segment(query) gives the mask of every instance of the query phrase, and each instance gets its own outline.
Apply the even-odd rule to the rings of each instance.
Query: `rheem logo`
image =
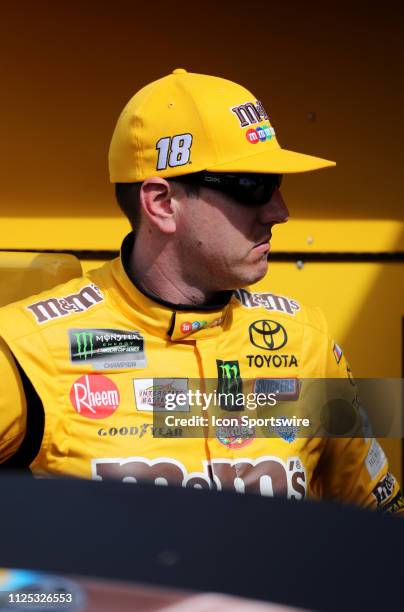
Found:
[[[70,401],[77,412],[81,415],[89,418],[100,419],[106,418],[112,415],[119,405],[120,401],[119,391],[114,382],[105,376],[96,374],[92,375],[83,375],[72,385],[70,393]]]

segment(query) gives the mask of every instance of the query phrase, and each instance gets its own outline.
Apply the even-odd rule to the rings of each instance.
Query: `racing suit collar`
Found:
[[[115,280],[120,286],[120,293],[124,290],[125,298],[131,308],[135,307],[137,315],[145,315],[147,325],[157,331],[156,327],[162,332],[173,340],[194,340],[216,336],[221,333],[223,324],[233,292],[229,291],[224,291],[217,295],[217,303],[197,306],[193,305],[175,304],[162,299],[143,288],[130,269],[130,257],[133,247],[135,235],[131,231],[122,242],[120,260],[117,260],[114,276]]]

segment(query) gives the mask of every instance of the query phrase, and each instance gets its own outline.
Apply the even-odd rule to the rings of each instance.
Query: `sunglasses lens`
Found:
[[[175,181],[191,184],[200,184],[210,188],[221,192],[230,197],[240,204],[247,207],[262,206],[270,201],[275,190],[280,187],[282,179],[282,175],[278,174],[227,174],[204,172],[193,174],[182,177],[175,177]]]
[[[281,175],[253,175],[249,176],[242,176],[238,177],[238,185],[233,188],[233,197],[245,206],[259,206],[265,204],[270,201],[276,188],[279,188],[281,183]]]

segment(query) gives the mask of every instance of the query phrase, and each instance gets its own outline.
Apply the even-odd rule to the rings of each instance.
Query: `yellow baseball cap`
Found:
[[[335,162],[283,149],[279,145],[273,128],[262,104],[245,88],[231,81],[213,76],[191,73],[179,67],[169,75],[151,83],[135,94],[122,111],[115,128],[109,151],[109,169],[111,182],[140,182],[151,176],[174,177],[204,170],[215,172],[293,173],[304,172],[334,166]]]

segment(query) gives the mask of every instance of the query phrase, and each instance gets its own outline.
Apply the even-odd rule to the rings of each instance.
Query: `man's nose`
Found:
[[[279,189],[277,188],[274,192],[270,201],[262,206],[260,207],[259,214],[261,224],[276,223],[284,223],[288,221],[289,217],[289,211],[285,202]]]

